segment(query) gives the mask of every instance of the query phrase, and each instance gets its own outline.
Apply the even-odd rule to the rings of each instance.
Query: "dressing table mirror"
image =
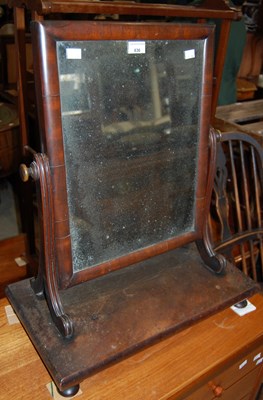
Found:
[[[77,387],[80,381],[95,371],[149,343],[186,326],[209,314],[240,300],[254,292],[256,286],[228,264],[224,258],[213,253],[205,229],[213,182],[216,133],[209,127],[211,103],[213,58],[213,26],[197,24],[127,23],[75,21],[44,21],[31,23],[37,102],[43,152],[37,153],[26,147],[33,159],[29,167],[21,166],[22,176],[25,181],[30,177],[34,179],[37,187],[41,232],[41,248],[38,277],[8,286],[7,294],[24,326],[61,391]]]

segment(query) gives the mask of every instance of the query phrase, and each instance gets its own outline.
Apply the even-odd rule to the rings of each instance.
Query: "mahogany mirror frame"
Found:
[[[54,246],[52,256],[59,289],[64,289],[157,255],[195,241],[203,242],[205,216],[207,215],[210,201],[208,186],[209,160],[209,129],[212,93],[213,53],[213,26],[197,24],[171,24],[153,23],[123,23],[75,21],[43,21],[41,22],[33,22],[31,27],[32,33],[37,100],[40,124],[42,153],[47,155],[50,173],[51,196],[48,213],[50,218],[48,240],[54,240]],[[61,115],[60,95],[56,46],[57,41],[79,41],[88,40],[150,40],[157,39],[162,40],[193,39],[205,41],[204,52],[203,75],[200,115],[200,133],[198,147],[197,174],[195,217],[193,230],[189,232],[100,264],[77,272],[73,272],[69,220],[69,211],[67,201],[67,191]],[[48,258],[44,243],[42,257]],[[48,221],[43,221],[44,225]]]

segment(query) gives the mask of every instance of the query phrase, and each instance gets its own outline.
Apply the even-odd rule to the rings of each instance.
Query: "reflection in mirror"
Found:
[[[204,45],[204,40],[158,40],[141,42],[113,41],[57,41],[58,67],[59,71],[64,151],[65,156],[73,266],[75,272],[121,256],[193,230],[195,218],[195,198],[199,133],[199,123]]]

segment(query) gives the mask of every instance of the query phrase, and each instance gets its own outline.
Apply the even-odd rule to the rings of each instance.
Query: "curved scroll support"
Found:
[[[225,258],[221,255],[216,254],[213,249],[209,238],[208,229],[208,224],[204,222],[203,234],[202,239],[197,240],[196,243],[200,255],[204,262],[206,267],[210,270],[215,273],[220,274],[224,273],[227,262]],[[207,200],[205,214],[206,218],[205,219],[207,223],[213,186],[215,173],[216,163],[216,145],[220,138],[220,133],[211,128],[210,131],[210,157],[209,170],[207,184],[206,196]]]
[[[219,254],[215,254],[210,242],[210,240],[208,240],[208,233],[205,233],[202,239],[196,241],[196,244],[199,252],[205,264],[206,268],[217,274],[223,274],[225,271],[226,266],[227,262],[224,256],[223,256]]]
[[[32,283],[32,287],[38,297],[42,297],[45,295],[52,319],[62,336],[66,338],[71,338],[73,335],[73,325],[72,321],[68,315],[64,313],[58,290],[56,273],[55,268],[54,239],[54,217],[51,176],[48,159],[45,154],[33,152],[34,159],[27,171],[25,166],[21,167],[23,180],[27,180],[30,175],[36,182],[41,205],[42,227],[42,242],[39,272],[37,277]]]

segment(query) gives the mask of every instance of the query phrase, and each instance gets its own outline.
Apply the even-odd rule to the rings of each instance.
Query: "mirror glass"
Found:
[[[134,41],[119,40],[115,41],[57,41],[57,52],[65,159],[73,266],[75,272],[82,270],[194,230],[195,200],[198,152],[200,106],[202,87],[202,72],[205,40],[160,40]]]

